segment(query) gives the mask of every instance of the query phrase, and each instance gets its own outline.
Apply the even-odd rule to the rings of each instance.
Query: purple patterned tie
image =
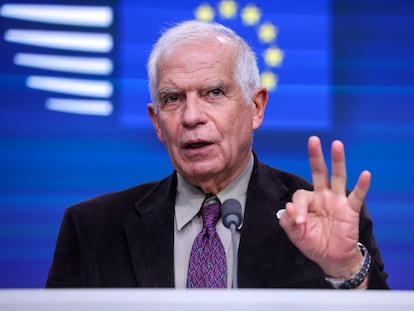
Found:
[[[226,288],[227,284],[227,272],[226,257],[223,245],[217,233],[215,226],[221,214],[221,204],[217,197],[211,196],[205,199],[202,206],[201,211],[203,219],[203,227],[201,231],[196,237],[193,244],[190,257],[187,279],[187,288]]]

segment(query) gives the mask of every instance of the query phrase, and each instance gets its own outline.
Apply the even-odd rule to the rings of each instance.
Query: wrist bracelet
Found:
[[[358,242],[358,246],[363,254],[363,261],[361,266],[358,272],[351,277],[347,279],[341,278],[337,278],[325,277],[325,280],[329,282],[335,289],[353,289],[358,287],[365,279],[368,275],[371,263],[371,257],[366,247],[362,244]]]

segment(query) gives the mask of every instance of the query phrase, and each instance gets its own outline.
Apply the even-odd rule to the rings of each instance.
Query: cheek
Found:
[[[178,138],[179,134],[179,130],[177,124],[174,120],[174,118],[168,118],[167,116],[167,119],[162,120],[161,124],[160,122],[159,138],[166,146],[169,149],[173,149],[176,145]]]
[[[245,111],[237,111],[237,114],[227,114],[232,117],[226,119],[224,126],[225,130],[221,132],[222,138],[226,143],[233,153],[234,152],[238,153],[247,146],[251,146],[252,121],[250,115]]]
[[[252,126],[253,122],[252,115],[250,110],[246,108],[238,111],[234,114],[233,113],[233,117],[229,120],[231,125],[234,132],[242,137],[242,133],[248,132],[252,130]]]

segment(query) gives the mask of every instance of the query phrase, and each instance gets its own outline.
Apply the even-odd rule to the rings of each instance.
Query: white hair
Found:
[[[157,93],[157,73],[160,59],[166,56],[174,50],[174,48],[190,43],[202,41],[214,38],[221,38],[235,47],[237,54],[234,79],[241,89],[243,93],[246,103],[250,104],[254,93],[260,86],[260,79],[255,54],[245,40],[243,39],[232,30],[220,24],[193,20],[189,20],[181,23],[167,30],[159,39],[155,45],[150,55],[147,66],[151,99],[154,105],[154,110],[157,111],[159,101]]]

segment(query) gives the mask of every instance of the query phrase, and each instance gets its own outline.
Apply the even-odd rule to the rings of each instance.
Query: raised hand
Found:
[[[329,180],[327,167],[324,158],[319,137],[311,136],[308,142],[309,157],[314,191],[299,190],[294,193],[292,201],[286,204],[285,210],[280,219],[280,223],[290,239],[307,257],[318,264],[328,276],[339,278],[348,278],[357,272],[362,262],[362,255],[357,245],[359,233],[359,214],[370,185],[371,174],[367,171],[362,172],[352,192],[347,197],[346,188],[346,182],[347,176],[346,171],[344,147],[341,141],[332,142],[332,174]]]

